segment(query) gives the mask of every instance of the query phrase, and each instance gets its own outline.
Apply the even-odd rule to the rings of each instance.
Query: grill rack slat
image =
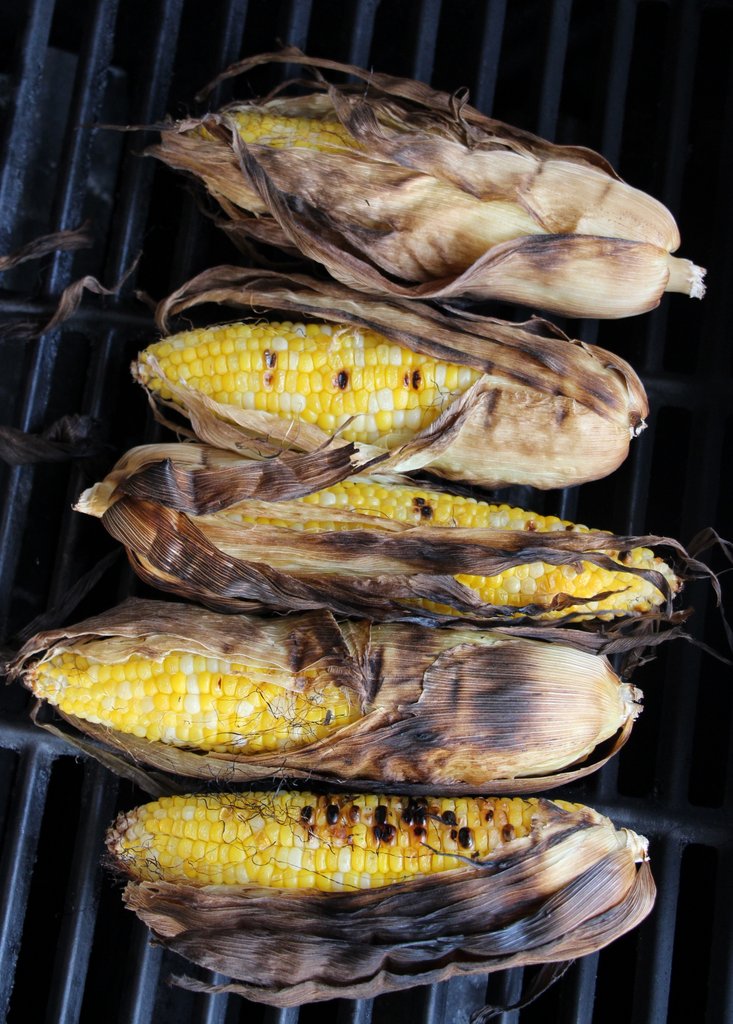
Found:
[[[644,529],[651,488],[649,474],[660,438],[656,415],[662,403],[690,410],[697,430],[684,476],[681,521],[692,530],[701,526],[700,512],[717,504],[724,424],[733,385],[728,374],[704,370],[709,353],[722,356],[728,299],[714,289],[695,322],[706,324],[697,377],[667,371],[664,362],[665,340],[674,298],[647,320],[645,378],[655,409],[649,431],[636,442],[624,481],[627,490],[615,501],[629,528]],[[724,969],[730,958],[731,910],[723,905],[725,872],[730,877],[730,841],[720,808],[691,806],[687,800],[685,764],[694,747],[687,725],[675,717],[680,710],[671,686],[653,695],[663,703],[668,720],[660,750],[676,739],[686,754],[670,775],[668,762],[661,764],[661,776],[669,775],[662,793],[650,799],[619,794],[618,762],[608,766],[586,789],[599,808],[652,835],[656,879],[678,878],[682,851],[692,841],[722,850],[718,877],[715,957],[711,965],[707,1020],[717,1022],[731,1006],[730,982]],[[670,9],[676,32],[675,54],[681,54],[688,79],[699,57],[699,24],[706,11],[725,8],[725,4],[708,3],[617,0],[602,125],[598,129],[604,151],[614,162],[626,147],[625,100],[638,11]],[[202,22],[205,5],[191,0],[164,0],[152,13],[147,5],[130,5],[140,12],[144,57],[137,56],[136,86],[131,89],[130,120],[150,123],[170,108],[169,85],[176,70],[177,40]],[[93,341],[83,408],[105,418],[132,392],[130,384],[119,385],[133,341],[147,330],[148,319],[126,297],[107,303],[101,313],[88,305],[67,329],[91,332]],[[161,173],[136,155],[143,145],[140,137],[126,138],[114,219],[103,270],[106,284],[118,279],[134,257],[148,231],[151,184]],[[324,0],[271,5],[272,12],[254,11],[258,5],[232,0],[221,15],[213,36],[223,61],[248,53],[254,17],[259,19],[257,30],[307,48],[311,23]],[[528,125],[534,115],[542,133],[553,135],[565,101],[565,74],[574,53],[573,27],[585,13],[569,0],[558,0],[552,5],[544,64],[534,71],[542,91],[538,110],[528,112]],[[677,902],[673,884],[659,925],[648,922],[638,945],[632,1020],[662,1022],[669,996],[669,977],[658,970],[664,952],[668,952],[676,940],[674,915],[667,905]],[[157,1020],[156,999],[161,1000],[159,985],[169,967],[168,958],[147,944],[147,933],[135,922],[131,928],[134,938],[125,967],[130,986],[116,1011],[122,1021]],[[483,27],[481,58],[473,69],[463,65],[458,72],[474,82],[473,101],[490,113],[497,82],[508,65],[505,19],[515,16],[503,0],[474,4],[467,0],[467,8],[480,10],[479,22]],[[409,6],[421,19],[413,34],[414,45],[405,47],[404,66],[383,69],[428,77],[441,46],[440,32],[449,30],[440,0],[425,0]],[[56,758],[68,756],[65,746],[55,738],[40,733],[13,715],[6,721],[0,717],[0,745],[25,751],[20,758],[26,774],[34,763],[37,778],[47,780]],[[372,40],[392,16],[385,5],[366,1],[354,4],[347,42],[334,40],[329,56],[361,60],[356,54],[366,54],[377,68],[380,54],[373,49]],[[68,511],[58,525],[58,553],[48,595],[57,595],[74,580],[76,564],[85,569],[85,547],[94,530]],[[667,194],[677,203],[682,195],[683,165],[677,149],[684,144],[690,112],[684,103],[666,104],[657,145],[666,140],[662,153]],[[596,1005],[598,957],[586,959],[561,985],[561,1019],[588,1022],[605,1009]],[[173,287],[204,258],[197,248],[212,244],[192,203],[185,204],[168,281]],[[46,313],[78,261],[61,255],[46,270],[46,293],[32,299],[0,292],[0,313],[17,320],[31,311]],[[240,1002],[242,1018],[292,1024],[302,1016],[296,1011],[261,1011],[234,998],[193,996],[192,1020],[231,1020]],[[58,181],[67,173],[66,184],[58,186],[57,223],[70,224],[70,211],[79,209],[81,156],[72,157],[70,143]],[[436,986],[415,994],[409,1005],[422,1021],[450,1021],[446,987]],[[725,226],[730,223],[731,205],[725,172],[720,172],[716,211],[720,228],[712,228],[720,268],[730,265]],[[336,1011],[338,1021],[383,1022],[381,1002],[341,1002]],[[19,472],[16,488],[10,490],[14,542],[19,540],[24,523],[18,509],[32,500],[31,475]],[[53,37],[52,21],[61,17],[64,0],[29,4],[30,15]],[[562,515],[587,504],[584,494],[572,489],[557,496]],[[43,30],[32,37],[21,51],[21,66],[31,66],[33,54],[44,54]],[[114,3],[98,0],[85,6],[101,24],[112,24]],[[109,601],[139,587],[126,569],[119,573]],[[684,719],[693,718],[694,699],[684,683],[685,667],[678,667],[676,687],[687,704]],[[46,403],[40,390],[41,400],[26,402],[30,414],[20,422],[41,426]],[[507,991],[518,984],[519,972],[502,979],[491,977],[487,997],[496,998],[497,986]],[[603,343],[605,328],[591,323],[579,325],[582,337]],[[692,650],[679,662],[697,675],[705,657]],[[74,469],[68,474],[69,502],[77,494],[84,469]],[[118,427],[110,427],[112,441],[129,440],[131,416]],[[503,1023],[540,1019],[530,1010],[501,1015]],[[34,844],[32,829],[23,834],[21,857],[31,858]],[[98,110],[102,94],[91,89],[77,98]],[[89,816],[89,835],[104,824],[106,812],[99,810]],[[63,330],[46,344],[52,361],[64,339]],[[90,798],[103,799],[105,783],[88,782]],[[66,1019],[85,1018],[83,1008],[67,1003]],[[202,84],[216,67],[204,67],[204,56],[196,84]],[[729,143],[733,118],[727,115],[722,126]],[[0,163],[0,184],[11,166],[7,159]],[[1,547],[10,570],[16,554]],[[731,786],[726,785],[724,806],[730,808]],[[329,41],[319,40],[317,52],[327,52]],[[32,92],[32,76],[23,76],[22,84]],[[7,608],[11,608],[12,587],[6,585]],[[705,445],[700,459],[700,442],[715,437],[715,443]],[[174,99],[191,103],[192,92]],[[181,80],[193,80],[190,68]],[[116,59],[129,60],[131,55],[116,54]],[[62,949],[59,964],[69,959]],[[24,903],[22,886],[16,898]],[[125,287],[129,296],[133,283],[132,279]],[[733,97],[733,74],[729,82]],[[1,578],[12,579],[13,571]]]

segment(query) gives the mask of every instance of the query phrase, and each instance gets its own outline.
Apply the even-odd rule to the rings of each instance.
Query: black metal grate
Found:
[[[120,451],[153,435],[143,396],[133,387],[125,367],[151,331],[149,315],[133,297],[135,287],[160,297],[199,269],[236,257],[171,173],[140,157],[143,138],[95,129],[95,123],[148,123],[192,109],[196,90],[231,60],[289,41],[313,53],[420,78],[448,91],[467,84],[477,107],[546,136],[600,149],[628,180],[662,198],[679,218],[686,254],[710,268],[708,295],[703,305],[668,297],[656,313],[628,321],[570,324],[571,332],[621,352],[642,372],[654,410],[626,465],[606,481],[561,493],[532,496],[532,504],[620,531],[670,533],[685,541],[707,524],[732,537],[730,468],[733,463],[733,388],[730,347],[733,204],[733,4],[724,0],[527,0],[513,5],[504,0],[300,0],[27,0],[0,9],[0,254],[45,233],[93,221],[94,248],[19,268],[0,278],[0,326],[50,315],[63,287],[86,272],[115,283],[144,248],[140,264],[117,300],[89,301],[69,324],[30,343],[0,332],[0,419],[5,424],[38,431],[64,413],[83,412],[100,418],[110,453],[99,464],[0,468],[0,630],[6,642],[35,615],[54,604],[112,546],[95,523],[70,511],[71,501]],[[28,722],[26,696],[16,688],[0,693],[0,1011],[12,1022],[69,1022],[335,1024],[463,1024],[484,1001],[511,1001],[521,989],[522,972],[464,979],[381,999],[275,1011],[226,996],[191,995],[163,984],[184,962],[149,945],[147,933],[121,906],[118,888],[100,868],[103,831],[119,806],[130,806],[141,795]],[[649,836],[660,899],[647,923],[600,954],[580,961],[534,1006],[499,1016],[500,1024],[701,1021],[733,1020],[732,699],[729,668],[690,645],[675,644],[639,674],[647,708],[621,757],[573,793]],[[107,607],[139,587],[119,560],[74,615]],[[708,589],[691,588],[694,634],[720,650],[725,640]]]

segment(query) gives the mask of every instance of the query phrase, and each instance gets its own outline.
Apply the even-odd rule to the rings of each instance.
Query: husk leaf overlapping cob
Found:
[[[585,807],[541,800],[415,798],[281,793],[224,794],[167,798],[121,815],[108,834],[107,845],[113,865],[130,878],[124,900],[161,942],[190,959],[235,980],[225,988],[261,1002],[284,1006],[338,997],[365,997],[474,972],[481,973],[517,965],[558,961],[594,952],[639,923],[650,912],[656,893],[646,857],[646,840]]]
[[[680,243],[674,217],[659,202],[622,182],[600,156],[582,148],[557,146],[485,116],[455,98],[418,83],[304,55],[294,48],[251,58],[231,67],[222,78],[274,61],[345,72],[368,83],[341,87],[315,80],[313,94],[232,105],[200,120],[189,119],[165,128],[151,153],[171,166],[198,176],[225,212],[224,226],[234,241],[254,239],[298,252],[323,265],[333,277],[358,291],[414,298],[501,299],[572,316],[621,317],[653,309],[666,289],[702,297],[704,272],[688,261],[671,256]]]
[[[626,740],[639,710],[640,691],[620,681],[605,658],[556,643],[461,627],[428,629],[412,624],[372,624],[366,621],[337,621],[328,611],[270,620],[219,614],[189,605],[132,599],[117,608],[75,626],[37,635],[27,642],[11,668],[39,698],[50,703],[77,728],[133,758],[135,762],[181,775],[235,782],[275,776],[411,792],[538,791],[579,778],[601,766]]]
[[[570,340],[546,321],[534,320],[522,325],[440,311],[421,303],[368,298],[333,282],[322,282],[299,276],[221,266],[195,277],[160,305],[157,318],[163,328],[170,317],[201,303],[214,302],[258,313],[252,322],[187,331],[146,348],[133,365],[133,373],[160,406],[168,405],[190,418],[195,434],[207,443],[236,450],[254,438],[270,450],[315,451],[327,444],[356,443],[360,464],[379,457],[381,469],[405,472],[425,469],[447,478],[485,486],[524,484],[542,488],[571,486],[609,474],[626,458],[631,438],[643,428],[648,406],[642,383],[626,361],[599,348]],[[262,322],[263,308],[312,319],[310,323]]]
[[[662,542],[681,552],[681,545],[668,539],[623,537],[591,531],[560,520],[420,487],[400,477],[357,477],[290,500],[303,481],[292,482],[287,463],[279,475],[277,458],[260,463],[197,444],[143,446],[126,454],[106,479],[81,495],[76,508],[101,518],[106,529],[124,545],[137,572],[154,585],[228,611],[269,607],[292,611],[324,606],[340,614],[380,619],[405,618],[439,619],[460,614],[491,620],[520,619],[578,621],[667,611],[680,581],[671,568],[648,548]],[[267,500],[262,500],[262,466],[267,467]]]

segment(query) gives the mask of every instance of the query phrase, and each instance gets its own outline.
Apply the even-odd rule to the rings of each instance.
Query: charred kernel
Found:
[[[416,825],[413,830],[413,833],[416,837],[421,838],[426,835],[426,829],[420,825]]]
[[[537,529],[537,525],[535,521],[530,519],[526,524],[526,530],[534,533]]]
[[[404,825],[408,826],[412,825],[414,820],[413,809],[409,806],[405,810],[402,815],[402,821]]]
[[[405,387],[409,387],[410,383],[410,376],[409,371],[404,372],[403,380],[403,384]]]
[[[375,838],[383,842],[392,843],[396,839],[397,830],[395,826],[388,823],[380,826],[375,826]],[[378,827],[380,831],[380,835],[376,837],[376,831]]]
[[[376,807],[374,814],[374,820],[378,823],[376,824],[384,825],[386,821],[388,813],[388,809],[385,805],[381,804]]]
[[[306,805],[301,808],[300,816],[303,821],[310,821],[312,817],[313,813],[313,807],[310,805]]]
[[[424,498],[419,496],[415,496],[413,500],[414,505],[419,508],[425,505],[426,502]]]
[[[473,845],[473,835],[471,829],[464,827],[458,831],[458,841],[460,846],[466,849],[470,849]]]
[[[272,372],[268,371],[262,376],[263,387],[266,389],[271,389],[272,387],[274,376]]]
[[[332,803],[327,806],[326,813],[326,819],[328,824],[333,825],[338,822],[340,815],[340,807],[336,804]]]
[[[515,838],[515,830],[512,824],[507,823],[502,827],[501,833],[503,841],[508,842]]]
[[[422,382],[422,378],[421,373],[419,369],[414,369],[412,376],[412,386],[415,390],[419,389]]]
[[[486,811],[485,818],[486,822],[489,823],[493,822],[494,817],[494,813],[493,809],[489,809]]]
[[[450,836],[451,840],[456,840],[458,836],[458,832],[456,828],[452,829],[451,828]]]
[[[359,806],[354,804],[350,807],[349,814],[350,820],[354,823],[358,823],[360,820],[360,810]]]
[[[422,519],[431,519],[433,516],[433,509],[429,504],[425,504],[420,510]]]
[[[348,371],[341,369],[334,379],[336,386],[341,390],[347,389],[349,384],[349,375]]]
[[[413,817],[416,824],[419,825],[424,825],[427,817],[425,808],[422,806],[420,806],[415,808]]]
[[[271,369],[276,367],[277,363],[277,352],[265,349],[263,355],[265,366]]]

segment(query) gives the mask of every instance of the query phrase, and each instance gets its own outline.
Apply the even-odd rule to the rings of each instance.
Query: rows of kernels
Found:
[[[248,144],[264,145],[275,148],[304,148],[319,151],[326,151],[346,146],[353,149],[362,148],[336,118],[315,118],[274,115],[255,110],[242,110],[232,113],[240,137]]]
[[[298,748],[330,734],[361,716],[357,704],[347,691],[329,682],[300,692],[268,681],[260,670],[256,681],[248,677],[247,667],[213,658],[173,651],[160,661],[135,656],[117,665],[91,661],[78,652],[61,652],[37,667],[30,680],[35,694],[60,708],[64,712],[111,729],[151,740],[215,751],[253,753]]]
[[[111,849],[137,878],[192,882],[200,885],[255,884],[286,888],[313,888],[329,891],[382,886],[424,874],[453,870],[465,866],[467,860],[483,860],[506,842],[529,835],[538,801],[534,799],[482,798],[412,798],[366,795],[317,796],[309,793],[256,793],[166,797],[133,811],[118,822],[111,841]]]
[[[324,511],[315,513],[312,520],[295,524],[282,519],[256,519],[258,523],[315,530],[353,528],[353,524],[327,519],[331,510],[349,510],[410,524],[539,532],[589,532],[587,526],[574,524],[553,516],[543,516],[506,505],[492,505],[476,499],[413,487],[391,485],[355,478],[304,497],[299,501]],[[538,562],[517,566],[494,576],[459,574],[456,579],[478,593],[485,603],[501,607],[548,606],[557,594],[568,594],[580,600],[610,591],[608,597],[576,606],[576,610],[596,615],[646,612],[664,600],[659,590],[643,578],[623,571],[624,566],[660,571],[675,589],[676,581],[670,568],[648,548],[637,548],[625,554],[622,560],[615,551],[606,553],[621,565],[618,571],[601,568],[588,561],[579,562],[579,567]],[[247,521],[245,504],[226,512],[229,518]],[[557,618],[567,614],[567,608],[540,612],[542,618]],[[425,606],[441,612],[451,612],[449,607],[425,601]]]
[[[441,412],[481,376],[468,367],[438,361],[398,345],[373,332],[321,324],[263,323],[224,325],[178,334],[151,346],[140,355],[143,380],[147,380],[146,361],[155,358],[167,380],[208,396],[223,405],[266,412],[315,425],[330,435],[339,430],[345,440],[364,443],[380,443],[390,448],[405,442],[434,421]],[[162,381],[153,376],[146,383],[166,401],[172,397]]]

